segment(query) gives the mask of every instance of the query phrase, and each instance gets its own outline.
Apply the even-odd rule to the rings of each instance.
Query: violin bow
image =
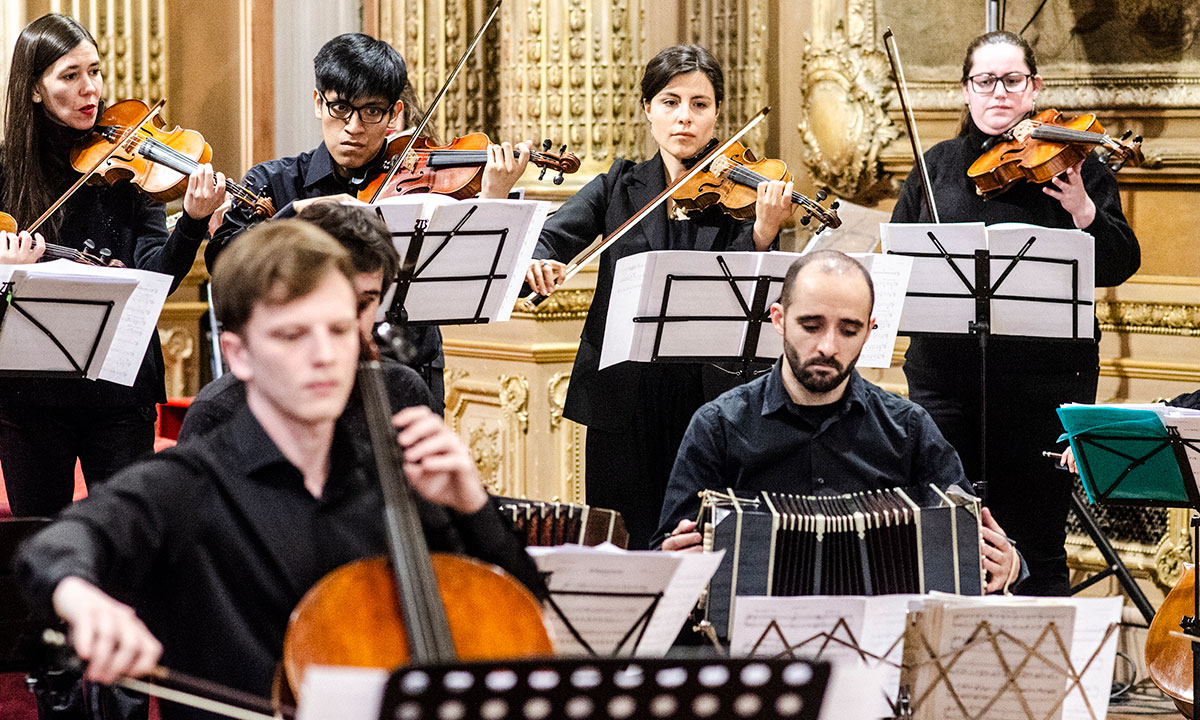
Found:
[[[403,166],[413,147],[446,94],[449,88],[497,15],[503,0],[496,0],[488,16],[479,29],[454,68],[450,73],[423,116],[410,135],[407,143],[389,171],[383,182],[379,185],[370,201],[373,204]]]
[[[911,108],[908,99],[907,88],[899,58],[894,35],[890,27],[884,33],[883,38],[894,80],[897,84],[897,90],[914,155],[914,161],[918,166],[923,186],[925,199],[934,223],[941,223],[933,194],[932,187]]]
[[[123,147],[125,142],[137,132],[158,113],[165,101],[161,98],[147,113],[140,121],[128,129],[126,133],[116,141],[110,151],[103,156],[66,191],[36,220],[27,228],[26,232],[33,233],[105,163]]]
[[[569,280],[586,265],[597,258],[672,195],[675,190],[700,173],[706,170],[711,162],[719,157],[767,115],[771,109],[768,105],[762,109],[731,137],[708,153],[687,172],[668,185],[665,189],[606,237],[597,240],[577,254],[567,266],[563,282]],[[532,292],[522,300],[522,308],[531,312],[549,296]]]

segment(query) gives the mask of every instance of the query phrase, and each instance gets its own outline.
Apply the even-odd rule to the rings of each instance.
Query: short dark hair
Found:
[[[313,291],[330,272],[339,272],[353,287],[355,272],[349,252],[324,231],[310,223],[293,219],[284,219],[261,224],[249,230],[226,250],[212,275],[214,313],[224,330],[241,333],[258,304],[276,305],[288,303]]]
[[[399,264],[399,256],[392,242],[391,234],[383,220],[374,212],[366,208],[334,202],[318,202],[307,206],[296,215],[299,219],[312,223],[328,233],[349,252],[356,272],[367,273],[382,270],[383,281],[382,293],[386,294],[396,277]]]
[[[797,275],[808,265],[818,264],[818,272],[843,275],[850,274],[857,274],[862,277],[868,287],[870,304],[869,312],[873,311],[875,296],[873,281],[868,271],[864,265],[846,254],[833,250],[820,250],[801,256],[790,265],[785,278],[779,302],[786,309],[790,304],[795,287]]]
[[[385,42],[361,33],[347,33],[331,39],[320,49],[314,59],[316,87],[322,94],[328,91],[335,91],[341,99],[352,103],[364,98],[382,98],[392,105],[398,100],[408,83],[406,65],[398,52]]]
[[[664,48],[648,62],[641,83],[641,94],[643,103],[649,102],[676,76],[698,71],[705,74],[713,86],[716,104],[719,106],[723,101],[725,93],[723,74],[720,64],[710,51],[700,45],[678,45]]]

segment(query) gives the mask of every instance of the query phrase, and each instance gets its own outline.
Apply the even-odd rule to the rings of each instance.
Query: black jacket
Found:
[[[634,395],[639,392],[642,363],[625,362],[599,371],[599,363],[616,261],[624,257],[654,250],[668,249],[668,218],[666,208],[662,206],[636,226],[601,256],[597,286],[582,333],[564,411],[567,418],[588,426],[611,430],[619,429],[629,419],[634,407]],[[542,230],[534,257],[568,262],[598,236],[608,235],[667,187],[665,169],[660,155],[639,164],[625,159],[616,159],[608,172],[592,180],[548,219]],[[754,251],[753,223],[737,220],[719,211],[703,213],[690,219],[698,227],[693,250],[712,251]]]

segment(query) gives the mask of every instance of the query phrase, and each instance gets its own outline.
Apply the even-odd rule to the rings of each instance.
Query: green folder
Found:
[[[1058,440],[1068,440],[1074,453],[1082,482],[1090,502],[1195,507],[1200,497],[1183,449],[1184,443],[1200,449],[1194,439],[1182,438],[1167,429],[1158,415],[1151,410],[1084,405],[1072,405],[1058,408],[1058,413],[1066,432]]]

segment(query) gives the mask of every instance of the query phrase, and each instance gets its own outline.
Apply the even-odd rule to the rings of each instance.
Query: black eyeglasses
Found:
[[[362,123],[367,124],[378,124],[391,114],[391,109],[368,105],[359,107],[340,100],[330,101],[329,102],[321,92],[319,96],[330,116],[348,123],[353,114],[357,112]]]
[[[982,73],[969,78],[972,89],[976,92],[982,94],[988,94],[993,93],[998,81],[1002,82],[1006,92],[1011,93],[1016,93],[1024,91],[1032,74],[1014,72],[1006,74],[1002,77],[998,77],[990,73]]]

